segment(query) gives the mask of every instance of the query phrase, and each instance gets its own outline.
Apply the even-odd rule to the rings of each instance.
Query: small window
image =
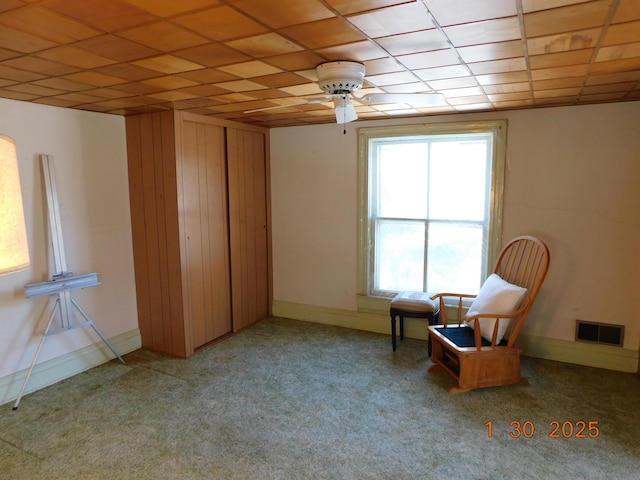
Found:
[[[403,290],[474,293],[478,291],[500,248],[506,129],[506,121],[461,123],[361,129],[359,133],[360,160],[359,169],[360,194],[359,223],[359,288],[361,297],[390,297]]]

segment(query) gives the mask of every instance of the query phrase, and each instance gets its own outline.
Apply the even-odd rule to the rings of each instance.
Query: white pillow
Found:
[[[486,280],[471,305],[465,317],[465,322],[469,327],[474,328],[475,322],[474,320],[467,322],[466,319],[478,314],[487,314],[491,313],[500,314],[510,314],[516,311],[520,306],[527,293],[527,289],[512,284],[505,281],[498,274],[491,274]],[[495,318],[479,318],[482,337],[491,341],[496,320]],[[496,339],[496,343],[500,342],[506,332],[510,322],[508,319],[500,319]]]

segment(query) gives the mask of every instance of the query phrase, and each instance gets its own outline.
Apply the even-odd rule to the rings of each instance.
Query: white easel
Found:
[[[52,155],[40,155],[41,159],[47,198],[49,223],[53,250],[53,256],[56,273],[52,275],[52,281],[26,285],[25,294],[27,298],[57,294],[57,298],[46,328],[27,373],[13,409],[17,409],[29,379],[35,366],[42,347],[47,336],[90,325],[107,346],[121,362],[125,363],[123,359],[86,313],[80,307],[71,294],[72,290],[91,287],[100,284],[97,273],[74,276],[72,272],[67,270],[57,193],[56,183],[54,174],[53,159]],[[55,330],[50,330],[58,310],[60,311],[61,327]],[[75,323],[73,312],[74,307],[86,321],[79,323]]]

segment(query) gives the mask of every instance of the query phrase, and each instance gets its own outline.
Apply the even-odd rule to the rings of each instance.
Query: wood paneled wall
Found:
[[[148,114],[126,118],[126,124],[133,244],[139,324],[144,347],[185,357],[193,348],[190,336],[185,334],[183,311],[183,296],[178,217],[174,121],[173,111],[159,114]]]

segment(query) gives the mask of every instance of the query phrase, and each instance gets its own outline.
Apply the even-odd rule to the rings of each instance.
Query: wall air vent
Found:
[[[624,325],[619,325],[607,324],[594,322],[590,322],[582,320],[576,320],[576,340],[592,342],[623,347],[624,336]]]

